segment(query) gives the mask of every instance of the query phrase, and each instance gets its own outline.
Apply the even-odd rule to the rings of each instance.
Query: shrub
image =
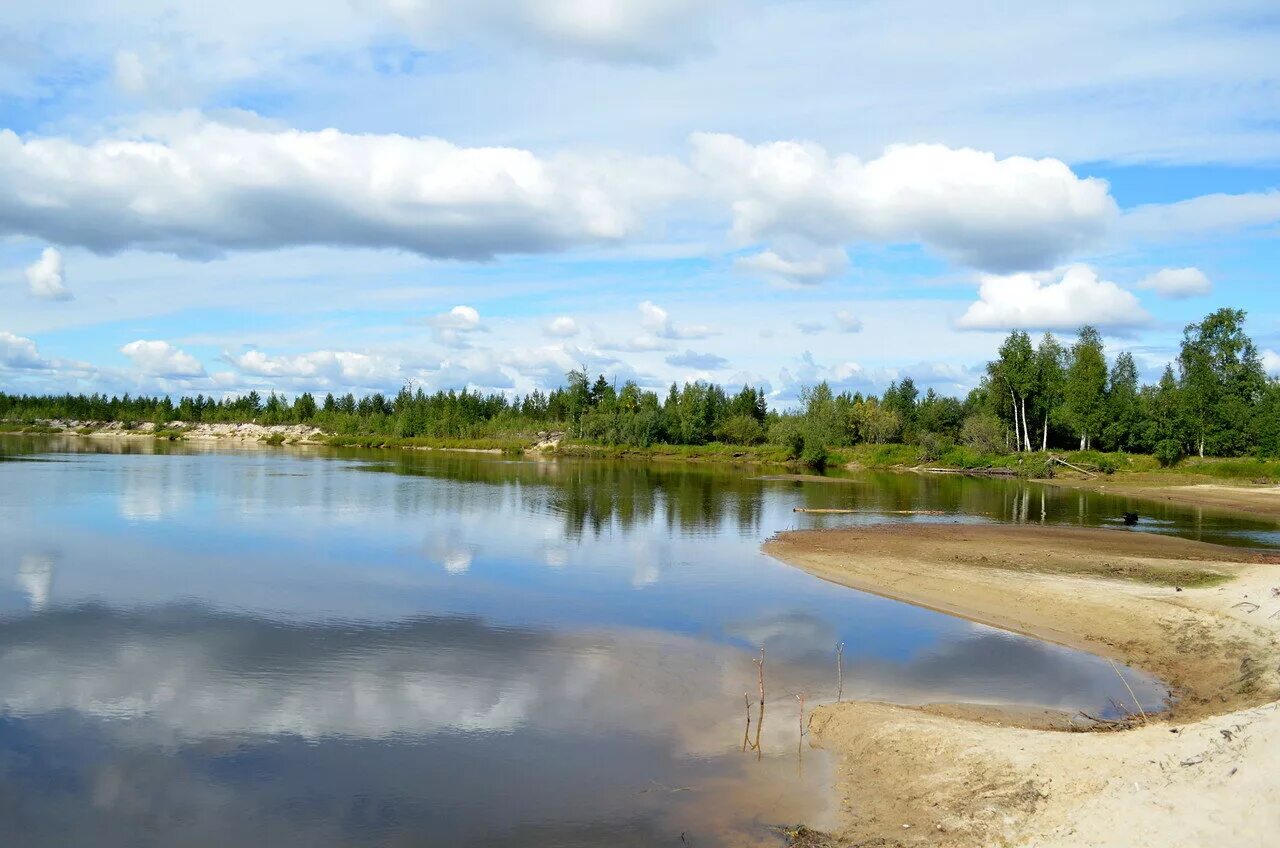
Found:
[[[1170,439],[1165,439],[1157,444],[1153,453],[1155,457],[1162,467],[1171,467],[1177,464],[1184,456],[1181,444],[1174,440]]]
[[[750,445],[761,444],[765,439],[764,427],[753,417],[749,415],[737,415],[729,418],[720,423],[715,432],[715,436],[719,441],[731,444]]]
[[[820,472],[826,468],[829,457],[827,449],[820,442],[810,441],[804,445],[799,457],[802,463],[807,467]]]
[[[916,441],[921,450],[920,458],[925,461],[937,461],[950,452],[954,446],[953,441],[948,437],[931,432],[922,432],[918,437]]]
[[[961,426],[961,441],[966,446],[982,453],[1006,453],[1006,446],[1004,426],[998,418],[989,412],[980,412],[967,417]]]

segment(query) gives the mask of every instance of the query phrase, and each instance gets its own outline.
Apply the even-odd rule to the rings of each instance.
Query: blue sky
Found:
[[[66,0],[0,10],[0,387],[13,391],[77,390],[195,392],[396,390],[401,384],[523,392],[553,385],[573,365],[655,387],[686,378],[765,385],[779,406],[815,380],[873,392],[905,374],[949,394],[968,391],[1003,334],[1013,327],[1069,334],[1084,321],[1101,326],[1112,352],[1131,349],[1149,380],[1172,358],[1182,326],[1223,305],[1244,308],[1271,372],[1280,371],[1280,320],[1272,283],[1280,248],[1280,17],[1267,2],[1033,4],[712,0],[308,0],[228,0],[211,6],[148,0]]]

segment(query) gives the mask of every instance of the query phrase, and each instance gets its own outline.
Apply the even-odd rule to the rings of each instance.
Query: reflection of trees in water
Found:
[[[758,532],[762,523],[764,484],[738,471],[604,460],[499,461],[489,457],[436,454],[425,456],[407,453],[373,465],[367,469],[481,485],[442,488],[398,487],[395,494],[397,509],[405,514],[445,508],[456,511],[471,506],[492,509],[495,487],[510,495],[513,505],[533,514],[554,514],[562,517],[565,536],[572,539],[662,521],[669,531],[685,533],[721,529],[727,524],[739,531]]]

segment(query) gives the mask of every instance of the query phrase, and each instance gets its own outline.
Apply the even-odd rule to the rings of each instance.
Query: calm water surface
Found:
[[[835,697],[835,645],[844,642],[844,695],[907,702],[962,700],[1106,711],[1129,695],[1108,664],[1098,658],[824,583],[759,554],[761,541],[780,529],[891,520],[1113,523],[1129,501],[1005,481],[867,474],[836,484],[760,480],[749,471],[601,462],[541,462],[472,455],[386,452],[201,451],[158,443],[0,437],[0,834],[30,846],[695,846],[775,844],[768,824],[832,821],[828,760],[799,736],[798,692],[812,705]],[[1274,546],[1277,524],[1142,504],[1143,529],[1235,544]],[[744,692],[756,692],[755,652],[766,646],[768,705],[757,751],[754,723],[744,751]],[[1155,680],[1127,675],[1147,707],[1158,707],[1165,693]],[[854,515],[795,514],[794,507],[856,508]],[[901,510],[939,510],[944,515],[902,516]]]

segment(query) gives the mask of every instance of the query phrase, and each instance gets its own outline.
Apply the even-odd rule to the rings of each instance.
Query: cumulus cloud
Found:
[[[429,318],[428,323],[434,327],[436,340],[449,347],[463,348],[470,346],[469,335],[483,330],[479,312],[473,307],[465,305],[457,305],[447,312]]]
[[[827,326],[821,322],[812,321],[798,321],[795,325],[800,332],[807,335],[816,335],[826,330]]]
[[[692,136],[694,168],[709,180],[715,192],[732,203],[734,235],[747,244],[770,238],[797,238],[829,247],[857,241],[919,242],[964,264],[995,272],[1043,268],[1100,239],[1119,212],[1104,180],[1077,177],[1066,164],[1056,159],[996,158],[992,153],[927,144],[890,146],[880,157],[866,162],[852,155],[831,155],[818,144],[775,142],[754,146],[732,135],[701,133]]]
[[[847,310],[838,310],[835,317],[837,329],[843,333],[855,333],[860,332],[863,328],[863,322],[851,312]]]
[[[1266,373],[1271,376],[1280,376],[1280,354],[1270,349],[1265,349],[1261,355],[1261,359],[1263,367]]]
[[[555,338],[568,338],[576,335],[580,332],[576,321],[572,317],[566,316],[557,316],[544,326],[543,331],[545,335]]]
[[[399,374],[399,363],[383,357],[364,353],[336,350],[320,350],[294,355],[270,355],[255,349],[227,358],[243,374],[260,377],[281,378],[322,386],[371,386],[384,385],[397,381]]]
[[[1112,282],[1100,279],[1094,269],[1083,265],[1075,265],[1050,272],[1022,273],[1003,276],[985,275],[980,278],[979,300],[969,306],[956,324],[962,329],[1013,329],[1072,330],[1086,324],[1115,329],[1136,327],[1149,323],[1150,317],[1134,295]]]
[[[710,48],[709,30],[716,10],[728,4],[728,0],[470,0],[464,4],[446,0],[375,0],[376,4],[396,18],[421,42],[433,47],[445,39],[489,37],[520,46],[532,46],[547,53],[599,61],[648,64],[669,64]]]
[[[698,353],[687,348],[683,353],[672,354],[664,359],[670,366],[691,368],[703,370],[718,370],[727,367],[729,362],[726,358],[710,353]]]
[[[205,370],[202,364],[193,356],[161,340],[136,340],[123,346],[120,351],[131,359],[136,367],[145,374],[158,377],[195,377],[204,376]]]
[[[641,326],[655,337],[662,339],[683,340],[702,339],[714,334],[709,328],[703,325],[677,325],[671,318],[668,312],[647,299],[638,306],[641,316]]]
[[[777,285],[792,286],[812,285],[837,277],[848,268],[848,256],[841,248],[831,248],[814,252],[810,255],[799,257],[785,256],[774,250],[768,250],[733,261],[735,269]]]
[[[74,297],[65,284],[63,256],[56,248],[46,247],[36,261],[25,268],[25,274],[31,294],[41,299],[54,300],[69,300]]]
[[[1209,294],[1212,288],[1211,282],[1203,272],[1194,267],[1174,269],[1163,269],[1147,277],[1137,284],[1139,288],[1155,291],[1160,296],[1170,299],[1180,299]]]
[[[8,368],[26,370],[45,370],[53,367],[53,363],[41,356],[35,343],[30,339],[5,331],[0,331],[0,364]]]
[[[268,249],[302,245],[397,248],[432,257],[485,260],[499,254],[553,251],[579,245],[617,242],[641,228],[648,210],[682,190],[677,162],[615,155],[539,157],[526,150],[499,147],[463,148],[437,138],[350,134],[331,129],[315,132],[229,125],[187,115],[149,123],[133,135],[85,144],[54,137],[24,139],[9,130],[0,131],[0,233],[29,235],[104,253],[137,248],[206,259],[232,249]]]

